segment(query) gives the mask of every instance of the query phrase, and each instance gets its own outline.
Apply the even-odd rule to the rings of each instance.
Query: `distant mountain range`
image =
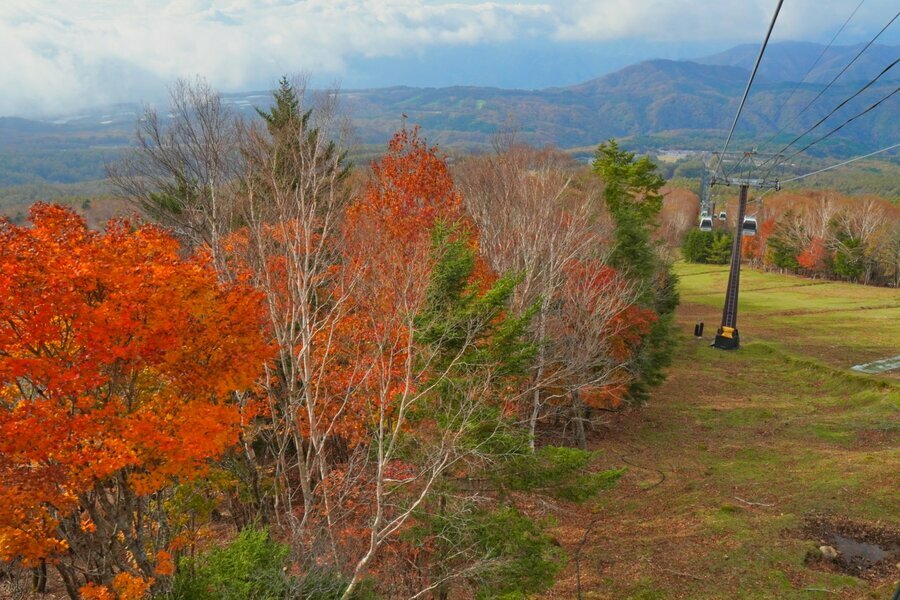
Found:
[[[515,90],[484,87],[413,88],[409,87],[341,91],[343,103],[353,120],[360,145],[382,144],[401,124],[405,114],[409,124],[420,124],[428,138],[447,147],[466,150],[486,147],[497,130],[514,125],[522,139],[536,144],[552,144],[584,153],[603,140],[616,136],[636,150],[669,149],[717,150],[731,122],[759,48],[749,44],[693,61],[652,60],[629,66],[608,75],[573,86],[535,90]],[[737,130],[736,150],[765,140],[786,124],[785,132],[768,147],[775,150],[854,92],[900,56],[900,46],[872,46],[795,122],[791,121],[859,52],[862,46],[825,47],[812,43],[785,42],[770,45]],[[103,177],[102,165],[129,144],[139,109],[137,105],[120,105],[46,121],[0,117],[0,185],[86,181]],[[900,139],[900,93],[866,116],[856,120],[813,151],[812,155],[846,156],[892,144]],[[820,135],[899,87],[900,65],[883,76],[815,131]],[[266,91],[223,96],[236,110],[247,113],[270,102]]]
[[[524,139],[539,144],[551,143],[567,148],[593,145],[610,137],[630,138],[639,149],[677,146],[710,151],[720,144],[731,122],[758,51],[756,46],[739,46],[723,53],[690,61],[652,60],[629,66],[611,74],[578,85],[532,91],[474,87],[376,89],[345,92],[345,98],[364,141],[373,142],[398,123],[400,114],[407,114],[410,120],[421,124],[430,135],[443,143],[478,146],[513,117]],[[804,108],[861,50],[861,46],[831,47],[823,55],[823,45],[788,42],[773,45],[766,55],[738,129],[739,140],[762,140],[787,124],[782,140],[804,128],[855,92],[900,55],[900,46],[872,46],[793,124],[790,118]],[[888,144],[900,138],[900,96],[896,96],[874,111],[845,128],[825,150],[830,154],[843,155]],[[893,91],[900,80],[900,67],[896,67],[847,105],[820,128],[821,134]],[[806,76],[820,54],[822,58]]]
[[[758,76],[767,82],[800,82],[827,84],[855,57],[860,56],[841,78],[846,81],[870,79],[900,56],[900,47],[875,44],[866,49],[864,44],[826,48],[820,44],[804,42],[780,42],[769,46],[759,69]],[[710,65],[737,66],[748,70],[752,68],[759,50],[758,45],[744,44],[714,55],[697,59],[693,62]],[[885,79],[896,81],[900,78],[900,69],[887,74]]]

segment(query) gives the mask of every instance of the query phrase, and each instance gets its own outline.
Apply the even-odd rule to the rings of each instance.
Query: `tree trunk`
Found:
[[[43,594],[46,593],[47,581],[47,565],[46,561],[42,559],[40,565],[32,570],[32,588],[34,592]]]
[[[58,572],[63,582],[67,592],[71,600],[78,600],[80,596],[79,587],[76,582],[74,575],[71,570],[65,567],[60,562],[56,566]]]
[[[532,409],[529,424],[529,428],[530,438],[529,443],[532,453],[535,449],[536,427],[540,411],[541,405],[540,401],[541,385],[543,377],[545,356],[545,350],[543,346],[543,342],[546,334],[546,316],[542,307],[538,315],[538,340],[539,346],[537,356],[537,369],[535,375]]]
[[[586,433],[584,425],[585,417],[585,412],[578,389],[571,391],[572,405],[572,413],[576,443],[579,448],[583,450],[587,449]]]

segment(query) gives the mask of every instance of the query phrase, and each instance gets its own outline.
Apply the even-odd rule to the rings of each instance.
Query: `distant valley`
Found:
[[[358,156],[367,156],[403,123],[421,125],[428,138],[450,150],[468,151],[487,148],[498,129],[514,128],[521,140],[538,145],[553,144],[586,158],[597,143],[612,137],[622,139],[629,148],[641,151],[669,149],[713,151],[720,145],[732,118],[756,53],[755,46],[739,46],[720,54],[691,61],[652,60],[629,66],[611,74],[573,86],[535,90],[515,90],[485,87],[414,88],[404,87],[340,91],[342,105],[353,121]],[[40,121],[10,117],[0,118],[0,188],[69,184],[76,191],[104,177],[104,165],[130,145],[140,105],[126,104]],[[859,46],[833,47],[822,55],[822,45],[785,42],[771,46],[735,137],[737,148],[772,135],[815,97],[860,50]],[[815,149],[818,156],[844,157],[888,145],[900,139],[900,95],[891,98],[882,109],[855,121],[841,133]],[[860,88],[900,54],[899,46],[873,46],[816,101],[815,110],[810,110],[764,150],[774,150],[791,139],[793,134],[822,115],[822,107],[832,107]],[[832,118],[837,124],[898,87],[900,68],[888,73]],[[270,95],[264,91],[223,95],[224,100],[240,112],[251,116],[255,107],[267,107]],[[820,54],[821,59],[802,85],[797,84]]]

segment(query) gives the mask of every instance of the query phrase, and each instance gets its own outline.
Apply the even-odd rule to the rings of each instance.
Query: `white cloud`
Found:
[[[736,44],[751,41],[761,41],[777,4],[777,0],[719,0],[712,2],[696,0],[571,0],[560,4],[563,15],[555,32],[556,39],[570,41],[583,40],[647,39],[657,41],[732,41]],[[838,0],[790,0],[783,5],[773,34],[775,39],[828,41],[854,9],[857,3]],[[861,42],[861,37],[875,34],[896,12],[896,0],[870,0],[854,17],[841,37],[849,43]]]
[[[403,56],[435,45],[449,46],[534,39],[542,43],[611,40],[698,41],[697,38],[731,40],[737,43],[758,39],[769,18],[775,0],[720,0],[716,4],[699,0],[547,0],[438,2],[433,0],[0,0],[0,114],[43,113],[103,103],[154,97],[174,78],[202,74],[222,90],[270,85],[281,73],[302,71],[337,80],[353,61],[368,57]],[[836,0],[795,0],[779,24],[780,37],[822,37],[820,32],[841,22],[847,3]],[[889,8],[893,0],[872,0],[869,4]],[[861,20],[854,26],[861,30],[871,29],[871,23]],[[882,18],[889,10],[871,10],[867,13]]]

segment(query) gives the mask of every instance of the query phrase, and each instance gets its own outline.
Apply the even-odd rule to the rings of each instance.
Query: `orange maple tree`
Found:
[[[261,334],[262,310],[260,294],[240,284],[220,285],[208,256],[181,257],[176,240],[155,226],[134,227],[125,221],[110,222],[105,234],[89,230],[83,219],[67,208],[37,204],[31,211],[32,228],[0,221],[0,559],[32,566],[44,561],[55,565],[72,597],[87,583],[86,595],[110,585],[121,596],[140,597],[154,573],[169,573],[168,564],[157,570],[154,563],[174,533],[165,526],[162,505],[168,486],[203,475],[212,460],[234,445],[252,410],[233,401],[232,391],[250,389],[271,351]]]
[[[826,261],[828,254],[824,238],[820,236],[813,236],[808,244],[797,257],[797,261],[800,267],[814,272],[823,271],[826,267]]]
[[[352,400],[344,410],[336,430],[346,436],[349,429],[362,432],[348,441],[378,446],[379,465],[364,474],[358,474],[353,489],[345,489],[348,478],[343,470],[336,470],[325,482],[333,497],[340,498],[342,517],[335,538],[344,553],[372,569],[390,571],[391,560],[406,561],[415,549],[404,544],[397,533],[404,527],[393,527],[391,536],[373,530],[373,522],[379,528],[402,513],[396,495],[421,493],[415,468],[392,454],[382,460],[392,427],[409,428],[409,402],[432,384],[432,365],[421,353],[417,318],[425,308],[436,262],[435,233],[439,225],[449,232],[449,240],[462,240],[471,247],[477,243],[473,223],[467,218],[447,164],[436,147],[428,145],[416,129],[398,131],[391,140],[386,153],[371,165],[371,173],[362,192],[347,209],[344,224],[344,243],[341,249],[341,289],[349,290],[342,322],[331,331],[335,358],[329,377],[336,398],[352,389]],[[470,282],[476,290],[485,288],[496,278],[479,258]],[[415,434],[421,443],[437,434],[433,420],[418,417]],[[406,480],[411,484],[395,491],[385,480]],[[388,515],[377,521],[373,518],[377,510]]]
[[[416,129],[398,131],[390,141],[387,153],[372,165],[372,174],[360,198],[348,208],[345,226],[347,237],[343,266],[345,277],[353,279],[352,309],[347,318],[357,325],[347,331],[353,338],[344,340],[343,347],[352,348],[366,363],[378,366],[359,391],[360,404],[382,403],[410,383],[405,370],[410,348],[411,320],[423,305],[433,263],[431,234],[438,223],[454,227],[474,242],[471,224],[464,216],[461,198],[455,188],[447,163],[435,147],[428,145]],[[479,278],[487,268],[480,262]]]
[[[376,288],[380,293],[366,295],[367,310],[390,314],[398,307],[415,305],[426,285],[431,251],[431,233],[438,222],[472,229],[464,216],[461,197],[455,189],[447,163],[434,146],[429,148],[416,129],[398,131],[390,141],[387,153],[371,166],[372,173],[360,199],[348,208],[346,223],[348,235],[346,268],[353,277],[362,277],[373,292]],[[399,284],[403,282],[414,283],[409,288]]]
[[[373,222],[384,238],[394,242],[408,252],[414,251],[417,242],[428,240],[432,229],[438,220],[455,221],[462,218],[462,200],[455,188],[446,160],[439,153],[436,147],[430,146],[419,135],[419,128],[403,129],[394,134],[388,145],[388,152],[371,166],[372,172],[361,199],[348,209],[348,227],[352,230]]]

